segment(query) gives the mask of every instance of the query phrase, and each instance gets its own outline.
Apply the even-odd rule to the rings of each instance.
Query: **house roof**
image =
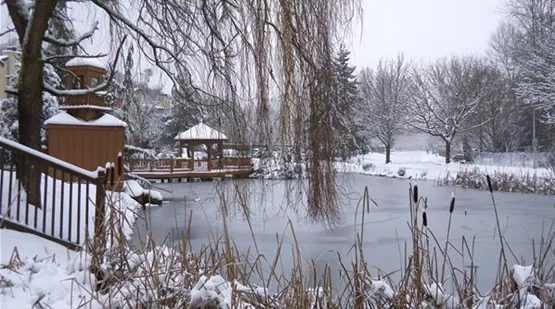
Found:
[[[45,121],[45,125],[51,124],[72,125],[97,126],[125,127],[127,127],[127,124],[121,120],[109,114],[105,114],[100,118],[89,121],[85,121],[77,118],[71,115],[64,111],[63,111],[50,118]]]
[[[106,65],[100,61],[96,58],[73,58],[73,59],[69,61],[66,63],[66,67],[86,66],[90,66],[98,68],[105,70],[107,69]]]
[[[203,123],[200,123],[187,130],[178,134],[175,138],[175,140],[226,140],[228,139],[226,135],[215,130],[208,126]]]

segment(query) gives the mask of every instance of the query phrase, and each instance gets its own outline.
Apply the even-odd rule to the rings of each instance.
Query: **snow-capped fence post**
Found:
[[[95,206],[94,229],[94,234],[92,255],[93,263],[97,262],[100,266],[105,247],[105,202],[106,193],[105,192],[106,174],[104,170],[100,169],[97,171],[96,190]]]
[[[105,179],[105,170],[90,171],[13,141],[0,137],[0,226],[10,229],[33,234],[58,243],[72,250],[80,250],[88,237],[92,232],[92,224],[104,217]],[[37,186],[24,187],[22,179],[26,176],[28,180],[36,178]],[[22,162],[26,165],[26,175],[20,175],[16,165]],[[104,234],[102,225],[96,225],[94,235]],[[89,205],[94,203],[96,198],[96,209],[101,211],[96,214],[89,210]],[[41,204],[35,205],[30,197],[34,193],[38,200],[40,197]],[[97,191],[90,191],[90,187],[97,187]]]

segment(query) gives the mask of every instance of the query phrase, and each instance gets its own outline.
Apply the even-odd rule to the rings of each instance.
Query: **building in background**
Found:
[[[6,99],[9,95],[6,91],[8,88],[13,86],[17,79],[17,69],[16,64],[18,61],[19,53],[15,47],[8,47],[0,53],[0,99]]]

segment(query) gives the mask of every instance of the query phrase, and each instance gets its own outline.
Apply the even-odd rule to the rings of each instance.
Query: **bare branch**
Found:
[[[44,90],[53,95],[58,96],[74,96],[85,95],[94,93],[105,90],[111,83],[115,73],[115,68],[119,59],[121,50],[127,37],[126,35],[122,40],[116,52],[116,57],[114,61],[110,67],[110,74],[107,80],[101,84],[95,87],[86,89],[73,89],[65,90],[57,89],[44,81]]]
[[[8,29],[2,32],[0,32],[0,37],[4,36],[5,35],[15,31],[17,29],[13,28],[8,28]]]
[[[99,53],[101,54],[87,55],[76,54],[62,55],[53,55],[51,56],[43,57],[42,61],[46,63],[50,63],[60,59],[65,60],[69,60],[73,58],[102,58],[107,56],[109,54],[103,53]]]

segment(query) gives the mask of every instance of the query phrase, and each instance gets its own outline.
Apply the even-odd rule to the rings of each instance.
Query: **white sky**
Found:
[[[427,61],[450,55],[466,55],[470,54],[481,55],[486,52],[490,35],[495,29],[504,15],[505,9],[505,0],[363,0],[362,35],[360,25],[355,25],[351,37],[347,41],[347,46],[352,52],[352,62],[356,67],[375,66],[380,57],[389,58],[395,57],[398,52],[403,52],[406,58],[416,61]],[[89,52],[106,52],[101,46],[107,46],[101,42],[107,38],[96,35],[90,47]],[[0,19],[0,29],[4,29],[9,22],[6,6],[2,4]],[[96,19],[91,10],[84,10],[90,15],[82,19],[88,21]],[[102,22],[100,26],[106,28],[106,23]]]
[[[455,55],[482,54],[487,50],[489,37],[504,16],[506,0],[362,0],[364,13],[363,22],[363,33],[360,35],[360,25],[356,26],[352,39],[348,44],[353,53],[353,64],[357,66],[375,66],[380,57],[388,58],[395,57],[398,52],[403,52],[406,58],[418,61],[427,61],[446,56]]]

